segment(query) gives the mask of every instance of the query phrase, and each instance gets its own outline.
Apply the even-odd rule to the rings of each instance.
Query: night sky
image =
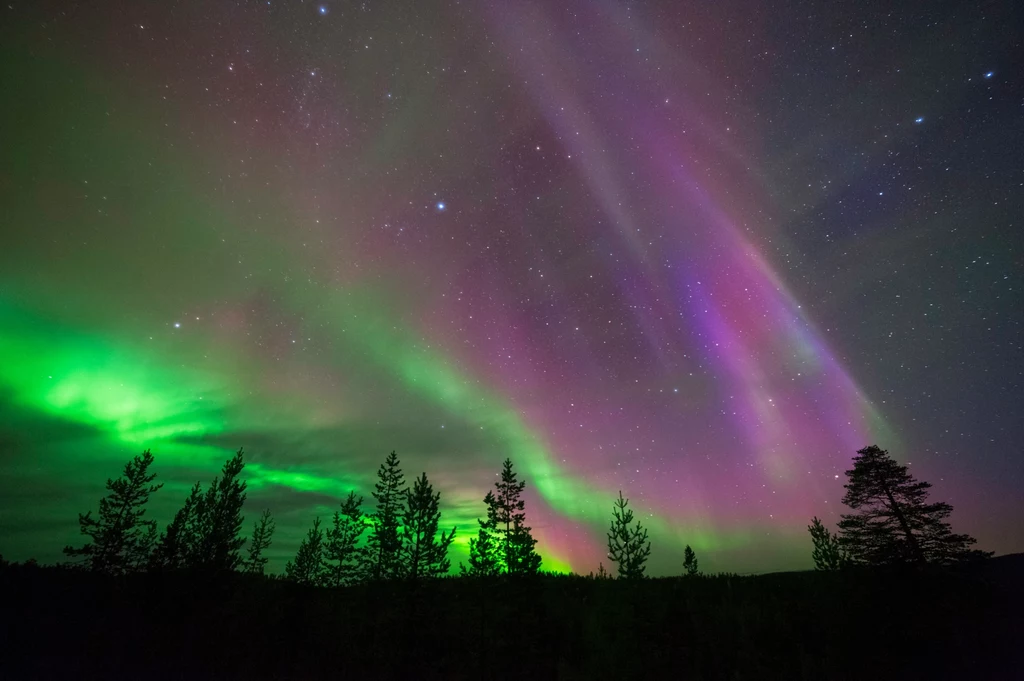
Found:
[[[270,568],[279,571],[316,515],[330,515],[350,489],[369,495],[379,463],[394,448],[409,478],[425,470],[441,494],[446,524],[459,526],[452,562],[460,562],[502,460],[509,456],[527,481],[527,512],[547,569],[590,572],[602,561],[613,500],[621,489],[651,532],[651,574],[679,574],[685,544],[693,545],[705,571],[751,572],[810,568],[810,516],[837,521],[845,471],[858,448],[877,443],[934,486],[933,496],[954,504],[953,525],[999,553],[1024,550],[1024,60],[1022,3],[824,2],[538,0],[45,2],[14,0],[0,7],[0,548],[7,559],[53,561],[78,535],[76,513],[96,507],[105,482],[132,455],[150,447],[162,488],[150,512],[165,523],[198,478],[206,483],[239,445],[249,452],[247,526],[267,506],[279,523]]]

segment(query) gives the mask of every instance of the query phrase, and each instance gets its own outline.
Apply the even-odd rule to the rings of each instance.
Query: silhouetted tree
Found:
[[[405,562],[409,577],[414,580],[423,577],[436,577],[446,575],[450,568],[450,561],[447,557],[448,549],[454,537],[455,527],[447,534],[442,531],[438,538],[439,523],[441,515],[439,508],[440,493],[435,493],[424,472],[414,483],[413,488],[406,493],[406,513],[404,521],[404,540]]]
[[[510,574],[536,574],[540,569],[541,557],[535,551],[536,540],[532,537],[531,528],[525,525],[525,501],[520,497],[526,486],[525,480],[519,482],[510,459],[505,459],[500,479],[495,485],[497,493],[489,492],[483,500],[487,506],[487,524],[481,524],[481,531],[486,529],[494,535],[499,569]]]
[[[371,532],[368,538],[368,546],[369,574],[372,579],[390,579],[403,576],[404,571],[402,551],[402,538],[401,523],[405,512],[404,505],[407,490],[396,452],[392,451],[378,471],[378,481],[372,494],[377,503],[376,511],[371,515]]]
[[[78,559],[91,570],[112,574],[130,573],[144,568],[156,537],[156,522],[143,518],[150,495],[161,488],[162,484],[151,484],[157,475],[148,472],[154,456],[147,450],[124,465],[123,476],[115,480],[108,479],[105,485],[110,494],[100,500],[98,518],[93,518],[90,512],[79,514],[80,532],[92,540],[81,548],[65,547],[63,552],[70,557]]]
[[[326,583],[327,573],[324,557],[324,534],[320,527],[321,522],[318,516],[313,525],[301,543],[294,561],[290,561],[286,564],[285,573],[287,578],[298,583],[316,586],[322,586]]]
[[[945,563],[990,556],[990,553],[970,549],[976,539],[965,534],[953,534],[947,519],[953,509],[945,502],[927,503],[929,483],[917,481],[908,471],[907,467],[896,462],[886,451],[873,445],[858,451],[853,468],[845,472],[848,478],[843,503],[858,513],[843,515],[839,525],[839,541],[853,562],[873,564],[889,564],[907,562],[922,563],[926,562]]]
[[[365,551],[359,544],[359,539],[366,528],[361,509],[363,498],[352,491],[342,504],[341,510],[334,513],[333,526],[328,530],[325,556],[327,561],[328,583],[334,586],[350,585],[357,582],[364,577]]]
[[[242,561],[239,553],[246,540],[240,536],[243,521],[242,510],[246,496],[246,482],[238,478],[244,468],[243,450],[239,449],[232,458],[225,462],[220,476],[215,477],[204,493],[199,482],[194,485],[189,496],[161,537],[151,559],[152,566],[167,569],[198,569],[214,571],[230,571],[238,568]]]
[[[634,514],[628,507],[628,500],[623,497],[620,490],[618,500],[614,502],[613,517],[608,534],[608,558],[617,564],[619,578],[628,579],[643,578],[650,552],[650,544],[647,531],[638,520],[633,527]]]
[[[808,528],[813,543],[812,556],[816,570],[825,571],[832,571],[839,570],[845,564],[845,556],[837,536],[832,534],[830,530],[824,526],[820,519],[815,516]]]
[[[490,521],[478,519],[479,528],[477,538],[469,539],[469,569],[460,564],[460,571],[462,575],[481,576],[488,576],[501,574],[501,564],[499,559],[494,527]]]
[[[243,570],[251,574],[263,574],[268,558],[262,553],[271,546],[271,539],[276,526],[271,517],[270,509],[265,509],[258,520],[254,524],[253,534],[248,546],[248,556],[244,563]]]
[[[243,523],[242,510],[246,496],[245,490],[248,483],[238,479],[244,467],[243,450],[239,449],[234,456],[223,465],[221,477],[214,479],[197,507],[198,545],[194,562],[197,566],[216,571],[228,571],[236,569],[241,561],[239,553],[246,540],[240,535]]]
[[[694,576],[699,575],[698,560],[694,551],[689,545],[686,545],[684,551],[684,558],[683,567],[685,576]]]
[[[176,513],[173,520],[165,529],[153,552],[151,559],[151,567],[173,570],[189,567],[191,558],[196,554],[199,535],[197,520],[198,507],[202,500],[201,484],[196,482],[184,504]]]

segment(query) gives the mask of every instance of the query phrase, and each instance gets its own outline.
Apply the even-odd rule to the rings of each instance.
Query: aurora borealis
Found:
[[[396,449],[409,479],[425,469],[442,496],[445,526],[458,525],[456,566],[504,457],[527,479],[527,510],[546,569],[593,571],[602,559],[613,500],[621,489],[652,534],[651,574],[679,573],[684,545],[694,546],[705,570],[747,572],[810,567],[806,524],[813,515],[836,521],[844,471],[858,448],[878,442],[955,505],[954,524],[996,552],[1024,550],[1024,434],[1021,343],[1024,186],[1020,14],[1013,4],[902,3],[885,9],[824,3],[529,1],[374,3],[191,0],[154,3],[13,2],[0,10],[0,537],[5,558],[54,560],[125,459],[149,447],[163,488],[152,500],[154,517],[165,523],[197,478],[206,482],[240,445],[249,453],[249,521],[269,506],[278,522],[270,569],[279,571],[315,515],[327,516],[351,489],[368,496],[378,463]]]

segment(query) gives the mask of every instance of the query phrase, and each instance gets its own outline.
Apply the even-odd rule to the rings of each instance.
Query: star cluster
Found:
[[[704,569],[744,572],[808,567],[806,524],[813,515],[836,520],[844,472],[857,449],[875,442],[889,449],[957,507],[955,521],[990,550],[1024,549],[1021,360],[1022,164],[1020,8],[910,2],[882,10],[864,4],[607,2],[258,2],[188,1],[123,5],[16,2],[5,7],[0,37],[2,246],[0,256],[0,512],[6,556],[53,559],[125,457],[151,447],[164,488],[152,502],[161,520],[238,445],[250,452],[250,509],[272,508],[280,528],[273,560],[283,563],[314,516],[329,513],[350,489],[368,495],[378,462],[397,449],[408,474],[428,471],[459,534],[454,562],[462,558],[484,494],[507,455],[528,481],[528,513],[548,569],[596,570],[613,501],[621,489],[651,532],[653,574],[678,573],[686,543],[697,549]]]

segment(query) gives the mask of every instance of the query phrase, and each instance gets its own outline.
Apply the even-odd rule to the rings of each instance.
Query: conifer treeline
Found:
[[[121,478],[106,481],[107,496],[100,501],[98,518],[89,513],[79,516],[80,531],[90,540],[81,548],[65,547],[64,552],[77,565],[96,572],[120,575],[144,571],[176,571],[264,573],[275,524],[269,509],[263,510],[248,541],[247,556],[241,555],[247,541],[241,534],[247,483],[240,478],[245,466],[243,449],[239,449],[205,490],[198,480],[171,522],[159,535],[155,521],[144,517],[149,496],[161,488],[150,471],[154,458],[149,449],[126,464]],[[374,509],[364,513],[362,497],[351,491],[326,527],[317,516],[285,570],[286,579],[314,586],[344,586],[366,581],[437,578],[448,574],[452,565],[447,555],[457,529],[441,530],[440,492],[435,492],[425,472],[408,487],[396,452],[391,452],[379,469],[373,493]],[[464,574],[536,574],[542,563],[529,527],[525,525],[525,501],[519,497],[527,483],[518,480],[511,461],[506,459],[495,493],[486,494],[487,520],[480,520],[480,536],[471,542],[470,568],[461,567]]]
[[[106,481],[107,496],[100,500],[98,515],[79,514],[80,532],[90,540],[81,548],[65,547],[64,553],[91,571],[119,575],[148,570],[264,573],[275,524],[268,508],[254,524],[246,556],[240,555],[247,541],[241,535],[247,483],[241,479],[245,459],[240,448],[205,490],[198,481],[162,534],[145,514],[150,495],[161,488],[150,471],[154,458],[148,449],[125,464],[121,478]],[[435,492],[425,473],[407,486],[397,453],[391,452],[379,469],[373,493],[374,509],[364,513],[362,496],[350,491],[325,528],[317,516],[285,570],[285,578],[307,585],[339,587],[366,581],[437,578],[450,573],[448,553],[457,529],[441,530],[440,492]],[[901,563],[948,563],[987,557],[993,554],[970,548],[976,541],[968,535],[952,533],[947,519],[953,509],[948,503],[927,503],[929,483],[918,481],[885,451],[873,446],[860,450],[849,472],[843,503],[856,512],[843,516],[835,535],[816,517],[808,527],[812,540],[812,558],[817,570],[836,570],[859,565],[889,565]],[[526,485],[506,458],[496,488],[485,495],[486,517],[478,520],[477,536],[469,540],[469,566],[459,564],[462,575],[532,575],[540,572],[542,561],[526,519],[524,493]],[[608,559],[616,564],[619,579],[643,579],[651,549],[648,535],[620,491],[608,533]],[[683,575],[699,577],[698,558],[690,545],[685,546]],[[596,577],[611,577],[601,563]]]

